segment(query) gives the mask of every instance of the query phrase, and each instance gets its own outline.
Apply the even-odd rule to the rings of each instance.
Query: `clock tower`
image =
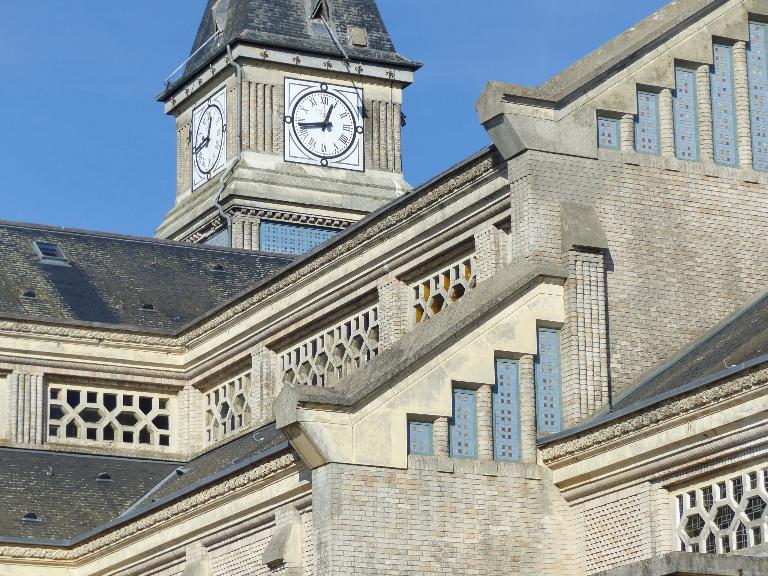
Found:
[[[177,200],[156,232],[159,237],[265,251],[304,253],[411,187],[403,179],[401,158],[402,92],[420,65],[397,54],[374,0],[209,0],[189,58],[167,81],[161,97],[166,113],[176,117],[177,145]]]

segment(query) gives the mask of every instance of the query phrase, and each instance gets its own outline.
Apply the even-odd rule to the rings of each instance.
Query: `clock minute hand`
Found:
[[[330,122],[329,122],[332,112],[334,108],[335,104],[332,104],[328,110],[325,118],[323,122],[323,127],[324,129],[330,125]]]
[[[312,122],[308,123],[302,122],[297,123],[300,127],[309,128],[323,128],[327,125],[326,124],[325,122]]]

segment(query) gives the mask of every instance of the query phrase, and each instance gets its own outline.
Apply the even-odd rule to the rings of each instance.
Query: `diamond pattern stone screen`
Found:
[[[636,137],[636,150],[641,153],[658,155],[660,153],[659,136],[660,135],[659,124],[658,94],[642,91],[638,91],[637,95],[638,113],[635,125]]]
[[[302,254],[308,252],[337,234],[340,230],[267,221],[262,221],[259,226],[259,249],[262,251],[292,254]]]
[[[466,389],[454,388],[453,395],[453,415],[449,421],[450,443],[450,457],[476,459],[478,454],[477,437],[477,404],[476,391]]]
[[[560,331],[555,329],[539,328],[538,333],[538,352],[535,364],[537,432],[546,434],[555,433],[562,431],[562,403],[560,357]]]
[[[461,299],[469,291],[477,287],[476,268],[474,256],[467,256],[449,265],[411,285],[411,316],[415,325],[432,318]]]
[[[753,152],[753,165],[756,170],[768,171],[768,30],[768,24],[757,22],[749,22],[750,40],[748,54],[748,70],[752,144]]]
[[[598,125],[598,146],[601,148],[616,150],[620,149],[620,124],[618,118],[598,117],[597,123]]]
[[[433,453],[433,426],[431,422],[426,422],[408,421],[408,435],[409,453],[413,455],[431,456]]]
[[[716,163],[732,166],[738,164],[738,155],[736,133],[735,93],[733,71],[733,51],[731,46],[714,44],[713,48],[714,64],[711,76],[713,126],[714,146],[714,158]]]
[[[496,361],[496,375],[492,398],[493,406],[493,437],[494,459],[498,461],[519,461],[521,457],[520,422],[519,366],[517,361],[500,359]]]
[[[206,409],[205,413],[206,423],[206,443],[211,444],[231,435],[241,429],[250,425],[252,418],[252,411],[250,406],[251,388],[251,374],[250,370],[208,391],[205,395]]]
[[[695,71],[685,68],[677,67],[675,71],[676,87],[673,102],[675,145],[675,154],[678,159],[694,161],[698,161],[699,155],[698,120],[696,96],[696,78]]]

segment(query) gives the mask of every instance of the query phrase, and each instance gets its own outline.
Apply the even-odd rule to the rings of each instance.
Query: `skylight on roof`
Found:
[[[35,241],[33,244],[36,252],[40,258],[42,262],[53,263],[66,263],[67,259],[63,252],[61,246],[57,243],[39,241]]]

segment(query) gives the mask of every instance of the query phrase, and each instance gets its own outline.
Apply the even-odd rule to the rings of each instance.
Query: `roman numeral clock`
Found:
[[[363,134],[364,130],[364,102],[362,89],[351,87],[287,78],[285,82],[285,122],[284,153],[286,162],[291,162],[358,171],[365,171]]]

